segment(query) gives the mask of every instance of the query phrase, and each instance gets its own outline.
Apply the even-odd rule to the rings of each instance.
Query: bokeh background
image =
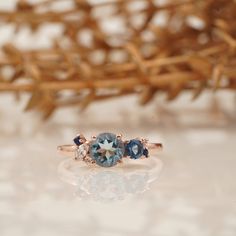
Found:
[[[137,94],[129,95],[93,103],[83,111],[75,107],[58,108],[46,122],[38,111],[22,112],[31,96],[26,93],[19,94],[20,98],[11,93],[1,92],[0,97],[0,236],[31,235],[40,236],[88,235],[116,236],[120,235],[181,236],[187,235],[198,236],[234,236],[236,232],[236,174],[235,170],[236,162],[236,131],[235,91],[215,91],[205,91],[197,100],[192,101],[192,92],[184,92],[172,102],[166,102],[166,94],[158,94],[147,106],[139,106]],[[59,156],[56,150],[57,145],[71,143],[74,136],[80,131],[87,137],[105,131],[121,133],[127,138],[142,136],[164,144],[163,153],[152,153],[147,165],[142,163],[129,169],[123,168],[99,169],[80,168],[79,164]],[[57,29],[52,26],[33,36],[24,30],[15,36],[13,26],[0,26],[0,44],[4,45],[7,41],[13,43],[20,48],[33,48],[48,47],[51,38],[57,34]],[[0,1],[0,10],[13,10],[16,1]]]

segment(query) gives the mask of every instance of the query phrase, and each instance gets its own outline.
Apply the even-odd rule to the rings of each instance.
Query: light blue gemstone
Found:
[[[136,139],[133,139],[129,141],[126,146],[126,155],[130,156],[131,159],[139,159],[143,154],[144,149],[143,145],[140,140]]]
[[[93,160],[100,166],[105,167],[110,167],[116,165],[119,160],[124,156],[124,152],[125,150],[123,142],[121,140],[117,139],[116,135],[111,133],[102,133],[97,136],[96,140],[91,142],[90,149],[90,155]]]

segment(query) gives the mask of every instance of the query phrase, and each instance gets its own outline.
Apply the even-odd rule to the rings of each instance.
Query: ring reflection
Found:
[[[107,168],[103,168],[96,166],[90,167],[85,164],[81,162],[70,159],[65,160],[60,163],[58,167],[58,173],[61,180],[72,185],[76,186],[75,192],[77,197],[81,199],[90,199],[100,201],[107,201],[122,200],[130,196],[142,193],[146,191],[150,188],[150,184],[157,180],[159,176],[163,166],[161,160],[155,157],[154,157],[144,161],[142,160],[129,161],[131,160],[125,160],[123,164],[115,167]]]

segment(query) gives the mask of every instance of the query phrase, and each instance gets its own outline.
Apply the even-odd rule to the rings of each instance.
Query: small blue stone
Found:
[[[74,143],[78,146],[82,144],[81,141],[80,143],[81,138],[82,137],[78,136],[76,137],[75,137],[73,141],[74,141]]]
[[[132,140],[131,140],[127,143],[126,148],[126,152],[128,156],[130,156],[131,159],[139,159],[143,154],[144,149],[143,145],[140,140],[134,139]]]
[[[143,151],[143,155],[148,158],[149,156],[149,152],[147,148],[146,147]]]

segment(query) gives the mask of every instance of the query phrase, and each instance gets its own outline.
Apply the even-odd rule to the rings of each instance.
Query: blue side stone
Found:
[[[96,140],[92,141],[90,145],[90,149],[89,154],[93,160],[95,160],[96,164],[103,167],[110,167],[116,165],[120,159],[124,156],[124,152],[125,150],[123,142],[119,139],[117,138],[115,134],[109,133],[102,133],[97,136]]]
[[[126,145],[126,153],[128,157],[129,155],[131,159],[139,159],[143,154],[144,149],[143,145],[140,140],[134,139],[130,140]]]
[[[78,146],[82,144],[80,141],[81,137],[80,136],[76,136],[78,137],[75,137],[73,141],[74,141],[74,143]]]
[[[149,152],[147,148],[146,147],[143,151],[143,155],[147,158],[149,157]]]

